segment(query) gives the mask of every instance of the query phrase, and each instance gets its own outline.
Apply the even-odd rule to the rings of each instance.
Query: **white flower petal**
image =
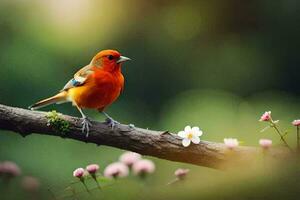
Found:
[[[192,130],[194,132],[198,132],[199,131],[199,127],[193,127]]]
[[[200,142],[200,138],[198,136],[194,136],[191,140],[194,144],[199,144]]]
[[[192,141],[186,138],[185,137],[182,141],[182,145],[185,147],[189,146],[191,142]]]
[[[182,138],[186,138],[187,137],[187,133],[184,131],[180,131],[179,133],[178,131],[178,136]]]
[[[200,130],[196,132],[194,132],[194,135],[199,137],[202,136],[203,132]]]
[[[184,130],[187,134],[188,133],[191,132],[192,128],[191,130],[191,126],[186,126]]]

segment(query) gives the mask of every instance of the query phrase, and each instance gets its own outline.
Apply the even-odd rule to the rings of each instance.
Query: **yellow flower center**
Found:
[[[193,138],[193,134],[191,133],[190,132],[187,136],[188,139],[192,139]]]

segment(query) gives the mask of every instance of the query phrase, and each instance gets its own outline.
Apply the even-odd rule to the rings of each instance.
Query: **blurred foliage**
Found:
[[[295,130],[289,123],[294,119],[300,117],[299,56],[300,39],[299,18],[299,0],[259,0],[249,1],[227,0],[195,1],[139,0],[98,0],[55,0],[49,1],[27,0],[1,0],[0,8],[0,103],[15,106],[26,107],[41,98],[47,97],[58,91],[72,76],[75,71],[89,62],[93,55],[100,50],[109,48],[116,49],[134,60],[123,65],[123,71],[126,78],[125,90],[121,97],[106,111],[119,121],[147,128],[178,132],[187,124],[200,126],[204,133],[202,139],[222,142],[224,137],[236,137],[247,145],[257,145],[258,138],[265,137],[272,139],[275,145],[280,145],[279,138],[270,130],[260,133],[265,124],[257,123],[260,116],[265,110],[272,110],[274,119],[279,119],[281,128],[290,131],[286,139],[295,147]],[[269,170],[264,173],[252,171],[248,173],[224,172],[178,163],[155,159],[157,170],[144,184],[134,178],[125,179],[92,196],[96,199],[182,199],[275,199],[298,199],[299,169],[293,163]],[[40,178],[42,183],[41,200],[50,198],[46,187],[62,188],[72,180],[72,171],[79,166],[85,166],[90,163],[98,163],[103,167],[117,159],[121,151],[110,147],[99,147],[65,139],[34,135],[25,138],[0,131],[0,160],[13,160],[22,167],[24,174],[32,175]],[[167,188],[165,184],[173,177],[173,171],[178,167],[186,167],[191,169],[191,175],[184,185]],[[43,110],[49,111],[54,109],[62,113],[79,116],[78,112],[69,104],[49,106]],[[12,184],[3,198],[26,199],[25,194],[16,190],[17,186]],[[99,120],[104,120],[97,112],[87,111],[90,117]]]

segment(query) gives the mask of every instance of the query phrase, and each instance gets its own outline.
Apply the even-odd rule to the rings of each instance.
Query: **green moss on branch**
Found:
[[[59,113],[54,110],[50,112],[48,112],[46,116],[48,120],[47,125],[47,126],[51,126],[55,131],[61,133],[63,135],[67,134],[70,130],[70,123],[61,118]]]

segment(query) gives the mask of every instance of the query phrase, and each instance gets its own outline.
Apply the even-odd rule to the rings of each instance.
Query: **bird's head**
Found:
[[[91,62],[91,65],[102,68],[105,70],[112,71],[120,68],[123,62],[131,60],[130,58],[123,56],[117,51],[115,50],[104,50],[102,51],[101,51],[94,56]]]

